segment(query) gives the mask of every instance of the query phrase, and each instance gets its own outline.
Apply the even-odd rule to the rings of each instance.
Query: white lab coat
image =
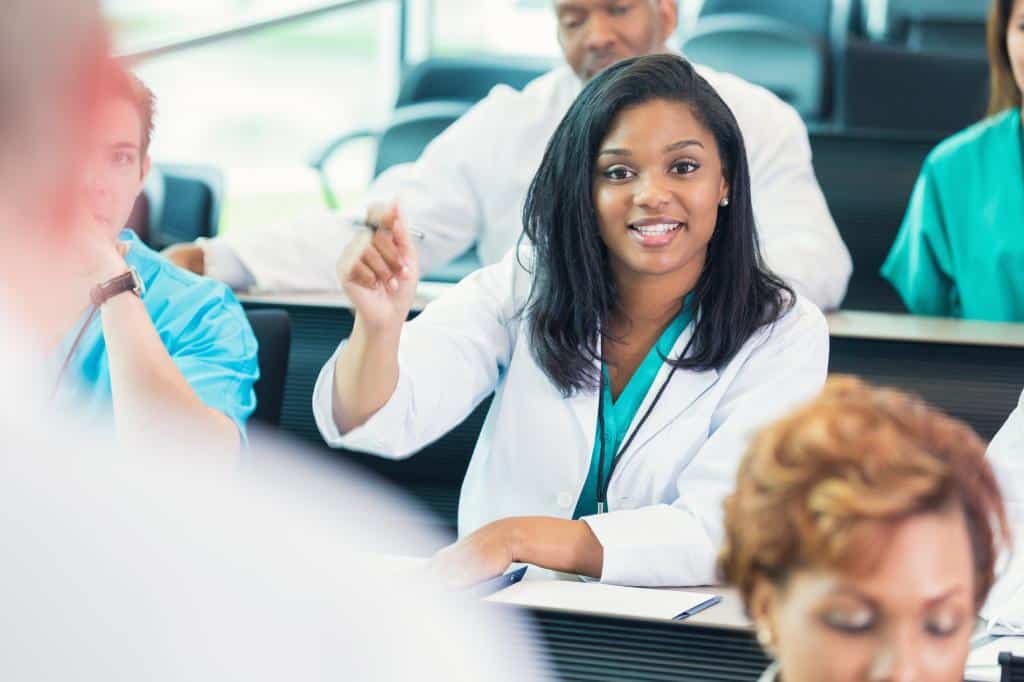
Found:
[[[1008,515],[1013,523],[1024,526],[1024,393],[1020,401],[1003,426],[990,443],[987,455],[1001,488]]]
[[[534,360],[524,315],[517,315],[528,293],[529,277],[512,252],[498,264],[477,271],[433,303],[403,329],[399,352],[400,375],[394,395],[365,425],[341,435],[331,417],[335,357],[325,365],[314,388],[313,407],[318,426],[328,444],[400,459],[420,450],[462,421],[488,394],[495,393],[463,483],[459,508],[459,533],[463,536],[490,522],[511,516],[532,515],[571,518],[589,470],[596,432],[597,398],[595,390],[564,399]],[[608,491],[609,513],[585,518],[604,548],[603,582],[639,586],[700,585],[715,582],[714,562],[722,536],[722,499],[733,487],[737,466],[751,431],[817,394],[826,378],[829,338],[824,316],[811,303],[799,298],[792,309],[774,324],[757,332],[727,365],[716,371],[678,371],[632,446],[617,466]],[[637,416],[642,415],[669,371],[664,365]],[[693,324],[682,334],[671,354],[677,356],[692,334]]]
[[[580,81],[566,64],[529,83],[522,92],[500,85],[424,149],[418,162],[396,166],[383,173],[370,188],[369,201],[399,200],[408,223],[428,235],[418,246],[423,272],[442,266],[477,242],[482,262],[492,265],[514,246],[522,230],[521,214],[526,191],[542,159],[548,140],[581,89]],[[734,112],[744,136],[749,161],[754,211],[766,264],[800,293],[823,309],[837,308],[843,298],[852,269],[851,259],[833,221],[814,173],[807,131],[796,111],[765,89],[700,65],[699,70]],[[337,289],[335,261],[352,233],[335,214],[319,212],[295,221],[265,227],[249,226],[204,244],[208,274],[237,288],[250,282],[241,274],[247,270],[262,289]]]
[[[997,571],[999,576],[980,615],[991,622],[1000,634],[1021,634],[1024,630],[1024,553],[1020,550],[1024,539],[1024,393],[1019,403],[989,445],[987,456],[1001,490],[1007,514],[1014,536],[1013,543],[1015,550],[1012,555],[1003,556],[1004,564]]]

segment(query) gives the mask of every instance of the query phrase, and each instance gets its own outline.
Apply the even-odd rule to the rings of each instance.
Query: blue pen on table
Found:
[[[673,620],[680,621],[690,617],[710,608],[715,605],[721,602],[722,598],[719,594],[714,596],[692,608],[682,612],[674,617]]]

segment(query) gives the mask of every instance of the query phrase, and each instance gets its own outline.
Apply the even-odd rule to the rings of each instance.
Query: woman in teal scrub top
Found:
[[[339,264],[340,280],[356,311],[352,336],[323,368],[314,392],[314,414],[328,444],[399,458],[412,454],[453,428],[493,391],[494,397],[464,480],[459,508],[459,542],[437,554],[431,567],[453,584],[471,583],[500,573],[516,561],[628,585],[703,585],[714,579],[714,558],[721,536],[721,500],[729,490],[750,429],[817,393],[826,377],[828,335],[822,314],[763,267],[757,245],[745,149],[737,121],[713,88],[680,56],[652,55],[611,65],[586,85],[553,135],[525,201],[523,249],[471,275],[406,324],[418,277],[417,254],[400,217],[394,229],[367,233],[348,246]]]
[[[994,0],[989,20],[989,40],[992,92],[989,118],[946,140],[929,155],[913,192],[904,222],[881,272],[901,294],[911,313],[997,321],[1024,321],[1024,142],[1022,137],[1021,94],[1024,84],[1024,0]]]

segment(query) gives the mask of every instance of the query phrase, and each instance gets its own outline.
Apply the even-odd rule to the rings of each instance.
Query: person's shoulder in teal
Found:
[[[206,405],[223,413],[234,421],[244,439],[246,421],[256,407],[254,385],[259,376],[256,339],[242,307],[226,285],[182,270],[148,247],[131,230],[125,230],[118,238],[131,244],[125,260],[137,269],[146,286],[143,300],[158,333],[172,358],[196,394]]]
[[[1022,156],[1020,108],[1012,108],[967,128],[941,143],[927,158],[914,190],[901,228],[882,270],[883,276],[897,289],[911,313],[1001,321],[1024,321],[1024,231],[1020,230],[1024,207],[1024,174]]]
[[[254,385],[259,376],[257,357],[258,344],[243,310],[229,289],[223,284],[182,270],[148,247],[129,229],[119,234],[119,240],[129,245],[124,257],[127,264],[135,268],[144,284],[142,300],[157,333],[171,358],[197,397],[207,406],[227,416],[237,426],[242,442],[246,437],[246,421],[256,407]],[[112,404],[112,390],[109,361],[100,321],[97,317],[85,331],[69,367],[78,381],[61,388],[63,395],[90,414],[110,413]],[[61,346],[62,353],[66,353],[78,330],[73,328]]]

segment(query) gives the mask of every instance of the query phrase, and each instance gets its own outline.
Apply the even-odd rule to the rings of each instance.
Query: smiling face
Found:
[[[677,26],[677,8],[674,0],[556,0],[554,4],[558,22],[558,40],[566,60],[584,83],[611,64],[624,59],[663,51],[666,41]]]
[[[675,101],[653,100],[624,110],[618,114],[601,146],[595,167],[594,198],[601,237],[608,250],[612,273],[620,283],[624,278],[673,276],[686,281],[683,287],[695,285],[704,266],[709,242],[715,230],[720,203],[729,193],[714,136],[694,116],[689,105]]]
[[[790,575],[781,589],[763,579],[755,587],[750,609],[760,631],[767,633],[786,682],[907,681],[952,682],[961,681],[975,619],[973,554],[963,513],[958,509],[917,515],[879,531],[876,540],[886,546],[879,564],[866,575],[850,576],[824,570],[800,570]]]
[[[141,189],[150,165],[149,156],[144,156],[141,148],[143,137],[142,122],[138,111],[130,100],[123,98],[111,98],[100,105],[97,129],[101,132],[98,141],[89,156],[85,177],[85,190],[92,219],[107,237],[114,238],[125,225]]]

